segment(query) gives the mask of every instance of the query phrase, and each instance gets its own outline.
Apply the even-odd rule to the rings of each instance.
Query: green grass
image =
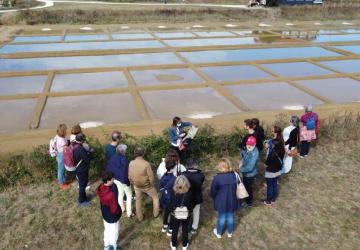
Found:
[[[211,181],[216,172],[215,167],[219,155],[214,153],[202,156],[201,167],[206,176],[204,191],[204,203],[202,207],[199,233],[191,238],[190,249],[358,249],[360,242],[359,232],[360,228],[360,177],[359,173],[360,159],[360,140],[359,115],[348,114],[344,116],[335,115],[330,119],[323,121],[321,138],[311,150],[310,156],[306,160],[295,159],[292,170],[288,175],[281,177],[280,194],[275,206],[270,208],[262,205],[260,201],[265,195],[263,158],[259,168],[259,174],[256,181],[255,198],[255,207],[250,210],[244,208],[236,216],[236,230],[232,239],[215,239],[212,233],[216,218],[208,193]],[[101,249],[103,228],[98,199],[94,198],[88,208],[77,207],[77,189],[75,184],[68,190],[60,191],[54,182],[38,182],[30,184],[7,187],[0,195],[0,235],[1,249],[85,249]],[[168,249],[169,238],[161,233],[161,218],[152,219],[151,201],[147,199],[145,206],[145,220],[139,224],[135,219],[121,218],[119,244],[122,249]],[[238,156],[230,149],[232,163],[238,164]],[[97,186],[99,182],[92,182],[91,194]],[[279,118],[278,124],[283,124],[284,120]]]

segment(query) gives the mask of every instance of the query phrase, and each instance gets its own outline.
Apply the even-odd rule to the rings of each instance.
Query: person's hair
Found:
[[[71,130],[71,134],[78,135],[76,134],[82,133],[82,129],[80,125],[79,124],[75,124],[72,128]]]
[[[304,108],[306,113],[311,112],[312,112],[312,111],[313,108],[311,104],[307,104],[307,106],[306,104]]]
[[[115,142],[120,141],[121,137],[121,132],[119,131],[113,131],[111,136],[111,140]]]
[[[254,129],[254,124],[252,120],[250,119],[246,119],[245,121],[244,119],[244,124],[251,129]]]
[[[135,147],[134,152],[135,157],[143,157],[145,154],[145,148],[143,146],[139,145]]]
[[[191,186],[190,182],[189,181],[184,175],[181,175],[177,177],[174,184],[173,189],[176,194],[183,194],[188,192]]]
[[[272,129],[274,134],[276,134],[275,139],[282,140],[282,129],[278,126],[273,126],[273,127]]]
[[[293,126],[298,127],[299,127],[300,120],[298,116],[291,116],[290,121],[293,125]]]
[[[187,168],[199,168],[198,161],[196,158],[189,158],[186,163]]]
[[[86,137],[83,133],[80,133],[76,134],[75,140],[78,142],[85,142],[86,141]]]
[[[103,183],[107,183],[107,182],[112,180],[114,177],[114,173],[109,171],[104,171],[102,174],[102,178],[101,176]]]
[[[260,122],[258,118],[252,118],[253,125],[257,127],[259,127],[260,123]]]
[[[67,128],[66,124],[60,124],[57,128],[56,132],[59,137],[64,137],[66,136],[66,132]]]
[[[127,146],[128,145],[122,144],[121,144],[117,146],[116,149],[117,153],[121,155],[125,155],[126,154]]]
[[[219,163],[218,162],[217,168],[220,172],[225,173],[234,171],[234,170],[231,163],[229,159],[225,158],[222,158]]]
[[[280,157],[284,155],[285,153],[284,143],[283,140],[275,139],[272,140],[273,147],[273,151]]]
[[[169,172],[170,171],[175,168],[175,166],[178,164],[174,161],[169,161],[165,163],[166,170]]]
[[[176,116],[173,118],[172,125],[172,126],[176,126],[179,121],[181,121],[181,118]]]
[[[165,162],[172,161],[178,163],[180,160],[179,155],[176,150],[172,149],[170,149],[166,154],[165,158]]]

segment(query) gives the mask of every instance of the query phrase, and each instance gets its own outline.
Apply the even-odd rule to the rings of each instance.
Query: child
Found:
[[[117,195],[118,197],[116,185],[114,185],[114,174],[111,172],[103,172],[102,179],[103,183],[98,187],[97,192],[98,197],[99,195],[101,209],[104,225],[104,250],[111,249],[116,250],[119,233],[119,220],[121,216],[121,210],[117,201]]]
[[[167,236],[171,236],[172,231],[171,226],[168,225],[171,206],[171,199],[173,196],[173,191],[172,189],[174,185],[176,177],[174,175],[174,170],[176,166],[176,162],[170,161],[166,163],[166,168],[167,172],[164,174],[160,180],[159,186],[161,195],[160,201],[163,211],[163,225],[162,232],[167,232]]]
[[[257,163],[259,156],[259,152],[256,146],[257,144],[256,138],[254,136],[250,136],[247,141],[246,144],[246,151],[242,151],[241,155],[242,157],[242,163],[240,169],[240,171],[243,175],[243,182],[246,189],[249,195],[245,200],[246,203],[241,206],[246,207],[252,207],[253,199],[253,185],[257,171]]]

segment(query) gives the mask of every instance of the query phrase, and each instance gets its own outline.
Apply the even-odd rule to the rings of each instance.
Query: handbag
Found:
[[[179,220],[186,220],[189,216],[189,211],[187,207],[185,206],[183,206],[184,198],[185,198],[185,194],[184,193],[183,197],[180,207],[176,207],[174,211],[174,217]]]
[[[298,155],[298,153],[299,153],[297,148],[296,147],[294,148],[289,151],[288,151],[287,155],[290,157],[294,157]]]
[[[235,172],[236,180],[237,180],[237,184],[236,195],[238,199],[243,199],[249,196],[249,195],[242,181],[241,180],[240,176]]]

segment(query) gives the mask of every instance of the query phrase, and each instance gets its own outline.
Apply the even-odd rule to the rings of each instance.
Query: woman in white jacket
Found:
[[[180,159],[178,154],[175,149],[170,149],[167,153],[165,158],[163,158],[163,160],[159,165],[158,169],[157,170],[157,176],[159,180],[160,180],[163,175],[167,172],[166,167],[166,163],[172,161],[176,163],[176,165],[174,171],[174,176],[178,176],[181,173],[186,171],[186,168],[180,163]]]
[[[283,138],[285,146],[285,154],[283,162],[283,168],[282,172],[284,173],[288,173],[291,169],[292,165],[293,157],[288,154],[294,149],[298,147],[299,139],[299,131],[300,133],[299,126],[300,119],[296,116],[291,116],[289,123],[289,126],[284,129],[283,132]]]

